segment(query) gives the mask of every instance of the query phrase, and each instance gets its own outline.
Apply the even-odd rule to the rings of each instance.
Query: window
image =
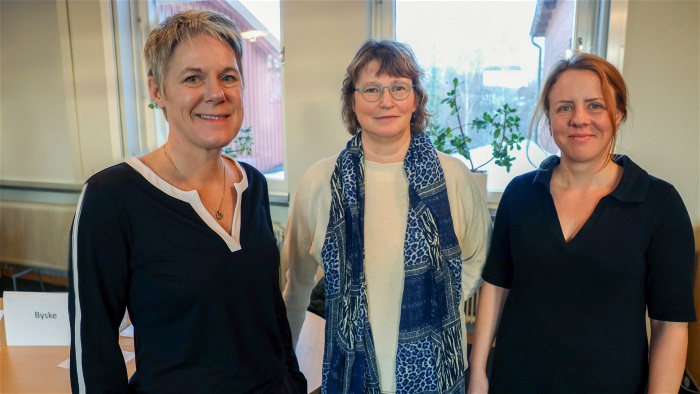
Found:
[[[395,38],[410,45],[427,74],[428,108],[439,124],[454,126],[449,107],[440,103],[452,86],[452,80],[456,77],[462,82],[457,91],[460,106],[462,123],[468,123],[485,112],[491,112],[506,103],[515,108],[520,118],[520,133],[527,136],[542,82],[554,61],[569,55],[575,44],[588,52],[600,53],[605,41],[601,20],[606,11],[604,2],[595,0],[583,2],[542,0],[514,1],[464,1],[418,2],[407,0],[395,0],[395,22],[386,20],[383,26],[395,24]],[[482,168],[488,171],[489,202],[493,207],[507,183],[515,176],[533,170],[548,155],[557,153],[558,149],[547,134],[534,136],[522,144],[522,151],[515,150],[510,154],[516,158],[509,173],[491,161]],[[470,149],[475,166],[487,162],[491,156],[490,139],[472,131]],[[382,31],[381,25],[375,32]]]

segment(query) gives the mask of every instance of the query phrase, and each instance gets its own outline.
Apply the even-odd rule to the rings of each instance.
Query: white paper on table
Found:
[[[306,378],[309,393],[321,386],[321,382],[325,335],[325,320],[317,315],[307,311],[295,352],[298,360],[300,369]]]
[[[70,327],[68,313],[68,293],[24,292],[5,291],[3,297],[5,320],[6,341],[8,346],[20,345],[37,346],[65,346],[70,345]]]
[[[2,310],[0,310],[0,320],[2,320],[4,313],[4,311]]]
[[[120,324],[119,329],[120,332],[124,330],[130,323],[129,317],[128,314],[128,309],[126,309],[122,320]]]
[[[135,357],[135,353],[133,352],[126,351],[122,350],[122,354],[124,359],[125,364],[132,360]],[[70,367],[70,357],[59,364],[56,366],[60,368],[69,369]]]
[[[134,335],[134,329],[133,324],[130,324],[120,332],[120,336],[125,337],[133,337]]]

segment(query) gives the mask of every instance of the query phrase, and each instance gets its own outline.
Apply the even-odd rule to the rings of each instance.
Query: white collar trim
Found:
[[[189,191],[182,190],[175,187],[160,177],[137,157],[133,156],[124,161],[140,174],[150,183],[165,194],[190,204],[194,210],[207,225],[210,228],[222,238],[232,252],[240,250],[241,205],[242,195],[248,186],[247,174],[237,161],[227,155],[222,155],[222,157],[232,161],[242,175],[241,180],[234,185],[237,195],[231,226],[231,234],[228,234],[217,222],[211,215],[203,204],[197,191],[193,190]]]

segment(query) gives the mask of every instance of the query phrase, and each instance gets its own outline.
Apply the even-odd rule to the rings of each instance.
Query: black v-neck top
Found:
[[[307,392],[292,348],[291,335],[279,286],[279,254],[272,228],[266,182],[261,173],[244,163],[238,163],[244,179],[235,188],[238,194],[231,234],[227,234],[209,214],[196,193],[179,190],[168,184],[135,158],[97,173],[87,181],[80,198],[71,234],[69,309],[71,321],[71,384],[74,392],[103,393],[284,393]],[[134,327],[137,370],[129,382],[118,342],[118,327],[127,306]]]
[[[543,163],[540,169],[513,179],[504,192],[497,213],[490,252],[483,273],[483,279],[491,284],[510,289],[497,334],[490,389],[496,393],[643,393],[648,379],[648,356],[645,311],[647,307],[652,320],[694,322],[693,286],[695,258],[693,231],[689,216],[679,194],[672,185],[650,175],[625,156],[615,156],[615,162],[625,168],[620,183],[614,191],[600,200],[590,218],[569,242],[565,241],[549,186],[554,166],[559,165],[559,158],[553,155]]]

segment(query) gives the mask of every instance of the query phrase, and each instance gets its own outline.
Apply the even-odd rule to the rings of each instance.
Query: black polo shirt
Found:
[[[490,252],[483,274],[484,281],[510,290],[497,335],[492,377],[490,386],[493,392],[542,393],[626,393],[643,392],[648,378],[648,355],[645,316],[647,306],[652,319],[668,321],[694,321],[693,287],[694,271],[694,239],[690,219],[679,194],[672,185],[650,175],[625,156],[616,156],[614,161],[625,169],[620,184],[611,194],[601,199],[590,217],[574,238],[567,243],[563,235],[549,187],[553,168],[559,164],[559,158],[554,156],[547,159],[539,170],[517,177],[508,185],[499,204]]]

